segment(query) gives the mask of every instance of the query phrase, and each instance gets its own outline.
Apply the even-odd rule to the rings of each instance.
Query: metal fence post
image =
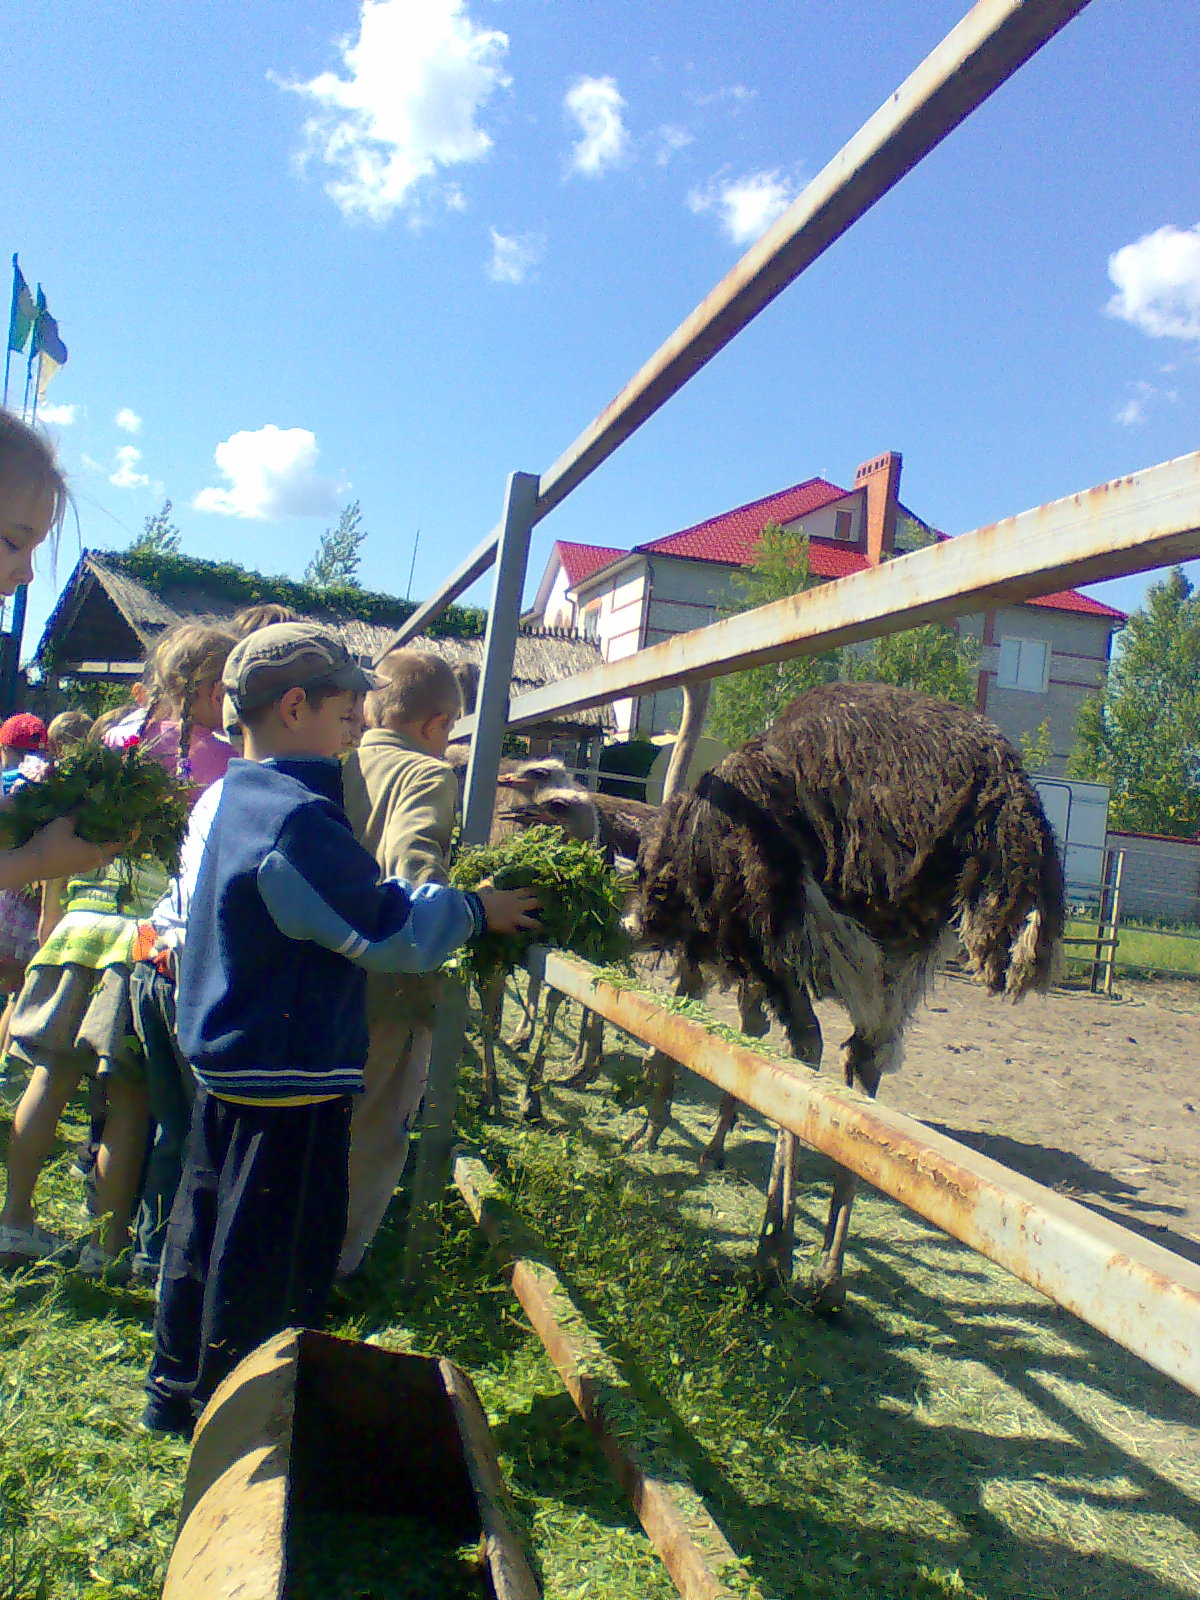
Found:
[[[470,760],[467,773],[462,836],[466,843],[486,843],[489,837],[500,758],[507,719],[508,702],[524,582],[539,481],[536,475],[517,472],[509,476],[500,528],[492,602],[487,625]],[[405,1248],[404,1282],[412,1285],[418,1278],[433,1246],[438,1209],[449,1181],[458,1078],[466,1018],[466,986],[462,977],[443,978],[443,991],[435,1026]]]

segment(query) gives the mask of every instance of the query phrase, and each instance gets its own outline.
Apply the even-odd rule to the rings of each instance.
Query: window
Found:
[[[849,510],[840,510],[835,513],[835,528],[834,537],[840,540],[848,541],[852,538],[853,512]]]
[[[600,607],[598,602],[585,608],[582,614],[582,632],[586,638],[594,640],[598,638]]]
[[[1050,647],[1045,641],[1006,637],[1001,639],[996,683],[998,687],[1044,694],[1047,688]]]

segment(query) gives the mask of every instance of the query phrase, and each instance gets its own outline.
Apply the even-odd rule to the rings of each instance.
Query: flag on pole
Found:
[[[37,309],[31,292],[18,264],[18,256],[13,254],[13,285],[7,351],[23,352],[37,319]]]
[[[37,389],[38,401],[44,400],[47,387],[51,379],[60,367],[67,363],[68,351],[60,336],[57,321],[49,312],[43,291],[39,284],[37,292],[36,315],[30,354],[31,364],[34,357],[39,357]]]

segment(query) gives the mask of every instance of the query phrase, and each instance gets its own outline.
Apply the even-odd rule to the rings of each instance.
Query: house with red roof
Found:
[[[615,660],[668,637],[707,625],[732,598],[731,574],[750,563],[764,526],[772,522],[807,533],[810,570],[823,581],[835,581],[945,537],[908,509],[899,499],[902,456],[887,452],[858,466],[852,490],[815,477],[631,549],[558,541],[553,548],[529,618],[546,627],[573,628],[598,641],[605,659]],[[1074,742],[1079,709],[1104,683],[1115,633],[1125,621],[1123,613],[1079,591],[1068,591],[958,619],[959,629],[980,639],[977,703],[1014,741],[1049,723],[1053,773],[1061,772]],[[658,734],[677,728],[683,699],[679,690],[665,690],[614,706],[621,737]]]

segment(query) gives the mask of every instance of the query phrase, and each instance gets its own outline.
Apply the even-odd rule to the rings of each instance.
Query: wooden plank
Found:
[[[733,1594],[720,1575],[737,1562],[737,1556],[686,1476],[679,1469],[664,1477],[662,1461],[650,1461],[644,1444],[649,1425],[621,1372],[582,1317],[537,1242],[498,1197],[496,1181],[481,1160],[461,1153],[454,1163],[454,1179],[474,1219],[509,1267],[510,1283],[580,1413],[597,1438],[650,1539],[684,1600],[732,1600]]]

